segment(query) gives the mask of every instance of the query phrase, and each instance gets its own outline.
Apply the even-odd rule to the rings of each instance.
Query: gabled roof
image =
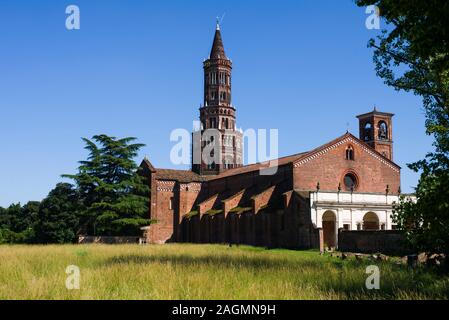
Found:
[[[385,164],[396,170],[400,170],[401,167],[381,154],[371,147],[364,142],[348,132],[343,135],[305,154],[301,157],[295,161],[294,166],[297,167],[325,153],[331,149],[336,147],[348,141],[352,143],[355,143],[360,145],[364,151],[370,154]]]
[[[156,170],[147,157],[145,157],[141,163],[140,167],[145,167],[149,169],[151,173],[152,172],[155,172]]]

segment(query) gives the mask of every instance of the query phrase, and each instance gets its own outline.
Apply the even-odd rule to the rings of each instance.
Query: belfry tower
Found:
[[[227,58],[225,52],[220,30],[220,24],[217,22],[214,40],[209,58],[203,62],[204,74],[204,100],[203,104],[200,108],[200,127],[193,135],[192,170],[199,174],[218,174],[229,169],[242,166],[242,133],[236,129],[236,108],[231,104],[232,98],[231,82],[232,70],[232,61]]]
[[[356,116],[359,120],[359,138],[366,143],[385,157],[390,160],[393,160],[393,150],[392,127],[392,119],[395,114],[377,111],[376,106],[372,112]]]

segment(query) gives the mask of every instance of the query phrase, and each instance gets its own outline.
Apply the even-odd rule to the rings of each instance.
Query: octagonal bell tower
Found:
[[[242,166],[242,133],[236,129],[236,110],[232,103],[232,61],[228,59],[225,52],[219,24],[217,22],[215,34],[211,51],[209,58],[203,62],[204,76],[204,99],[203,104],[200,108],[200,127],[193,135],[192,170],[200,174],[217,174],[233,168]],[[205,161],[203,154],[210,154],[214,157],[214,161]],[[208,151],[214,147],[214,151]]]

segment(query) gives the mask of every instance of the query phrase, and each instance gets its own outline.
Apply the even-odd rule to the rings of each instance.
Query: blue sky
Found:
[[[209,1],[140,1],[96,0],[46,1],[2,0],[0,4],[0,136],[1,140],[0,175],[0,207],[15,202],[42,199],[60,179],[60,174],[76,172],[77,161],[86,157],[81,138],[103,133],[120,137],[134,136],[147,145],[141,152],[141,157],[147,154],[155,166],[173,168],[170,159],[170,132],[176,128],[191,129],[193,120],[197,119],[199,106],[202,101],[202,60],[208,56],[212,42],[216,16],[226,14],[221,28],[227,54],[233,61],[233,101],[238,111],[238,126],[244,128],[279,128],[279,154],[286,155],[314,148],[343,134],[348,127],[357,136],[358,130],[356,115],[371,111],[376,104],[380,111],[394,112],[394,159],[402,168],[403,191],[411,191],[419,176],[406,168],[406,164],[423,158],[432,148],[432,139],[425,135],[421,98],[387,88],[375,74],[368,42],[378,32],[365,29],[366,15],[363,8],[356,7],[351,0],[335,1],[261,0]],[[69,31],[65,28],[65,8],[71,4],[79,5],[81,13],[81,30]]]

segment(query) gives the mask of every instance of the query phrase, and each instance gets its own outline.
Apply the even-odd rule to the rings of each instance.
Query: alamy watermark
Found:
[[[374,5],[371,5],[366,8],[365,13],[369,15],[365,21],[365,25],[368,30],[374,30],[372,29],[379,30],[380,28],[380,8]]]
[[[65,12],[67,15],[65,25],[67,30],[79,30],[80,28],[80,21],[81,23],[80,16],[80,10],[78,6],[76,5],[70,5],[66,7],[66,11]]]
[[[261,175],[272,175],[276,174],[278,165],[279,145],[279,136],[278,129],[248,129],[244,131],[240,130],[221,130],[212,128],[204,130],[200,129],[198,123],[195,120],[193,134],[184,128],[179,128],[172,131],[170,135],[170,141],[175,143],[171,149],[170,154],[170,160],[173,165],[203,165],[207,166],[222,165],[227,165],[246,162],[247,163],[260,163],[261,167],[260,171]]]
[[[380,288],[380,270],[378,266],[374,265],[371,265],[366,268],[366,272],[369,276],[367,278],[365,282],[365,285],[368,290],[379,290]]]
[[[66,267],[65,273],[69,276],[67,276],[65,284],[67,289],[70,290],[79,290],[80,288],[80,282],[81,276],[80,269],[78,266],[74,265],[70,265]]]

